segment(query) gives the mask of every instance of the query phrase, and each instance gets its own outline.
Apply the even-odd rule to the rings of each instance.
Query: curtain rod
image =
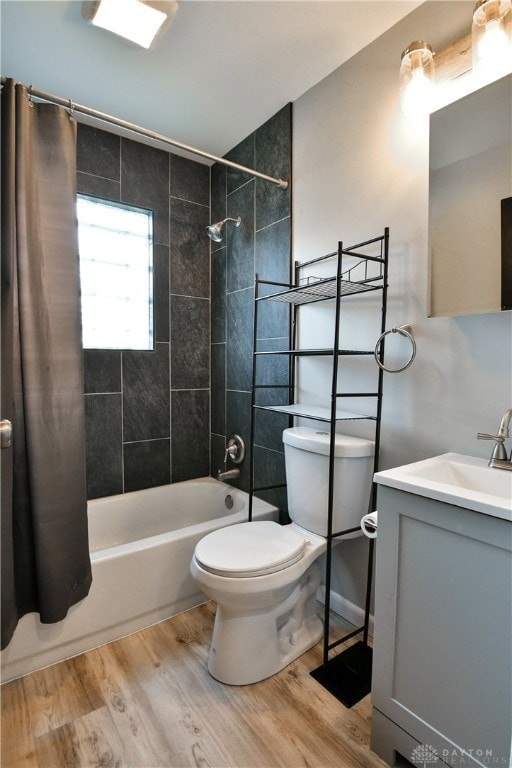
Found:
[[[37,89],[32,86],[25,86],[30,96],[67,108],[72,112],[80,113],[106,123],[111,124],[190,153],[205,158],[270,182],[285,190],[288,186],[288,181],[272,177],[255,170],[188,145],[177,140],[96,110],[76,103],[71,100],[56,96]],[[8,78],[1,76],[1,84],[4,85]]]

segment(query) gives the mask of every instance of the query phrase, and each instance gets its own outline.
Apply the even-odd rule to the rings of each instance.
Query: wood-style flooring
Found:
[[[215,608],[213,604],[206,604],[142,631],[2,686],[2,768],[270,768],[384,768],[385,764],[369,749],[370,719],[370,696],[348,710],[308,674],[321,663],[321,643],[278,674],[260,683],[239,687],[222,685],[209,676],[206,666]]]

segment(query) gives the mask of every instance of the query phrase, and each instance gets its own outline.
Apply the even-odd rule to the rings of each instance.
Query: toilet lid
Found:
[[[258,521],[229,526],[210,533],[200,540],[195,549],[195,558],[205,570],[218,575],[235,578],[270,574],[286,568],[302,558],[306,544],[305,538],[288,526],[283,526],[271,521]]]

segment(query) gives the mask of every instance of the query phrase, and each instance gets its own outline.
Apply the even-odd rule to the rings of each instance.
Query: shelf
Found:
[[[279,355],[308,356],[331,356],[334,354],[332,348],[327,348],[323,349],[300,349],[257,351],[253,354],[258,355]],[[351,350],[338,350],[336,354],[340,356],[374,356],[374,351]]]
[[[328,406],[322,406],[311,404],[294,404],[290,405],[254,405],[254,408],[264,410],[283,413],[288,415],[314,419],[315,420],[329,422],[331,421],[331,408]],[[336,420],[375,420],[375,416],[364,415],[337,409],[336,412]]]
[[[337,298],[336,277],[325,278],[308,284],[289,289],[274,294],[258,297],[255,301],[273,301],[287,303],[296,305],[305,304],[321,301],[328,299],[332,299]],[[381,277],[374,280],[379,280],[379,284],[372,280],[352,281],[341,278],[338,282],[338,293],[340,298],[346,296],[378,290],[381,290],[383,286]]]
[[[329,435],[335,432],[339,421],[372,421],[362,430],[374,435],[373,473],[378,469],[383,379],[381,370],[355,361],[356,357],[374,357],[375,351],[365,349],[341,349],[340,344],[347,343],[341,333],[341,298],[380,291],[382,295],[355,302],[360,312],[380,304],[380,334],[385,330],[388,281],[389,231],[386,227],[383,235],[344,249],[341,241],[337,251],[301,263],[295,262],[293,285],[261,280],[256,275],[255,288],[253,354],[251,408],[251,443],[249,479],[249,519],[252,519],[252,498],[255,490],[269,490],[271,486],[255,489],[255,444],[257,413],[264,424],[272,418],[262,419],[262,411],[279,413],[286,417],[274,426],[278,429],[294,425],[294,417],[323,423],[316,426],[318,433]],[[334,539],[358,531],[359,527],[334,532],[333,527],[335,492],[334,462],[335,450],[334,440],[329,440],[329,469],[325,490],[327,525],[327,544],[325,558],[325,590],[323,652],[323,664],[312,676],[349,707],[368,692],[371,656],[368,641],[374,541],[369,541],[364,626],[330,643],[330,617],[332,549]],[[290,400],[296,390],[299,367],[296,363],[302,357],[326,357],[322,370],[330,369],[331,389],[330,403],[323,395],[320,400],[329,404],[299,403],[286,405],[268,404],[274,389]],[[332,346],[296,349],[301,306],[330,300],[332,306],[328,306],[334,332]],[[262,301],[279,302],[288,306],[289,327],[288,340],[277,341],[278,333],[274,338],[275,344],[289,344],[289,348],[257,350],[258,343],[265,341],[258,338],[258,314]],[[338,392],[343,359],[349,357],[353,360],[347,362],[349,369],[362,367],[370,392]],[[266,385],[257,381],[272,370],[271,359],[264,365],[257,363],[260,355],[287,355],[287,360],[277,360],[280,380],[287,380],[286,384]],[[336,657],[329,659],[329,651],[362,632],[362,641]],[[312,266],[338,256],[336,267],[331,263],[313,277]],[[372,482],[369,503],[372,510],[376,504],[376,485]],[[341,406],[368,409],[373,415],[343,410]],[[360,253],[368,247],[379,255]],[[265,286],[263,295],[259,295],[259,285]],[[364,690],[358,683],[364,678]],[[283,365],[288,371],[284,376]]]

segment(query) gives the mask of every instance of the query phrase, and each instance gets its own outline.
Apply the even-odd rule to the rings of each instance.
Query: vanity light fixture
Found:
[[[431,46],[426,42],[418,40],[411,43],[401,54],[400,79],[400,94],[402,110],[407,113],[414,113],[429,112],[433,93],[434,63],[434,53]]]
[[[447,45],[444,49],[434,54],[431,47],[422,41],[416,41],[410,44],[402,54],[400,70],[400,88],[401,104],[403,112],[428,113],[512,72],[512,0],[478,0],[473,11],[472,31]]]
[[[497,76],[508,73],[512,66],[512,0],[478,0],[473,13],[472,40],[473,66],[476,72]]]
[[[178,0],[83,0],[82,5],[82,16],[94,25],[105,29],[129,40],[147,49],[154,45],[173,19],[178,7]]]

